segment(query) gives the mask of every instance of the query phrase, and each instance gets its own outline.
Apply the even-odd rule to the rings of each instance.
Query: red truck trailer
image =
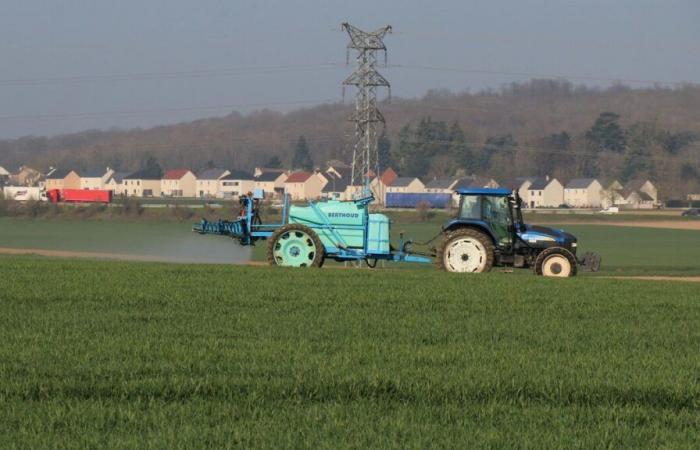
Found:
[[[86,203],[110,203],[112,200],[112,190],[91,190],[69,189],[58,190],[58,189],[47,191],[47,197],[52,203],[63,202]]]

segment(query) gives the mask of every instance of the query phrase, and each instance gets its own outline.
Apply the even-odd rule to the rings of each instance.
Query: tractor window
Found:
[[[460,213],[459,216],[460,218],[471,219],[481,219],[481,208],[480,203],[481,197],[477,196],[466,195],[461,197]]]
[[[485,197],[483,201],[483,217],[490,225],[495,235],[499,245],[506,246],[510,245],[511,238],[509,229],[512,222],[510,209],[507,197]]]

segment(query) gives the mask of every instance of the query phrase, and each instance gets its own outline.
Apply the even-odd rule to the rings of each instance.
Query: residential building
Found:
[[[321,179],[312,172],[299,171],[291,173],[284,183],[285,188],[285,192],[289,195],[292,200],[313,200],[320,197],[323,187]]]
[[[624,201],[623,194],[624,186],[617,180],[606,180],[608,181],[599,180],[604,189],[601,192],[601,207],[606,208],[617,205]]]
[[[454,177],[449,178],[435,179],[425,184],[425,192],[432,193],[446,193],[453,194],[455,187],[460,180],[460,178]]]
[[[623,195],[627,198],[632,191],[637,191],[640,193],[645,193],[652,199],[654,203],[658,203],[658,191],[656,187],[650,180],[644,179],[636,179],[628,181],[624,186],[623,189]]]
[[[659,205],[657,188],[650,180],[642,179],[637,179],[626,182],[620,194],[621,198],[618,204],[624,208],[633,209],[650,209]]]
[[[544,177],[534,179],[530,184],[528,188],[528,205],[530,208],[553,207],[557,207],[564,203],[564,188],[560,182],[555,178]]]
[[[175,197],[186,197],[191,198],[196,196],[196,181],[197,179],[193,172],[188,169],[173,169],[165,172],[164,176],[162,177],[160,190],[162,196]]]
[[[285,172],[265,171],[254,177],[255,182],[254,187],[258,189],[262,189],[264,192],[266,197],[273,198],[281,198],[284,193],[285,184],[284,184],[289,175]]]
[[[236,199],[245,194],[254,190],[255,184],[255,180],[251,173],[240,171],[231,171],[219,180],[218,195],[222,198],[228,199],[232,198]]]
[[[64,189],[64,183],[65,179],[70,173],[74,173],[74,174],[79,180],[79,176],[73,171],[69,169],[59,169],[54,169],[46,176],[45,185],[46,190],[60,190]]]
[[[370,185],[373,193],[378,204],[383,205],[388,186],[398,178],[398,174],[391,168],[386,168],[379,177],[374,177]],[[353,192],[359,192],[360,188],[351,186],[348,188],[350,192],[348,199],[352,198]]]
[[[43,176],[41,172],[37,170],[27,166],[21,166],[17,172],[9,175],[8,180],[11,185],[20,186],[34,186],[41,180]]]
[[[537,179],[537,177],[519,177],[512,180],[507,181],[503,183],[504,187],[518,192],[519,196],[521,199],[524,207],[528,207],[530,203],[529,202],[529,188],[533,181]]]
[[[132,173],[123,178],[123,188],[128,196],[139,197],[157,197],[161,195],[161,174],[159,169],[153,168],[148,168]]]
[[[256,178],[260,177],[261,175],[270,173],[277,174],[287,173],[289,172],[285,169],[279,168],[271,168],[257,167],[254,169],[253,176]]]
[[[202,171],[197,175],[196,186],[196,192],[198,197],[203,198],[212,198],[221,197],[219,192],[220,184],[220,180],[231,173],[230,170],[218,168],[210,168]]]
[[[421,181],[421,180],[415,177],[399,177],[395,179],[391,184],[387,186],[386,191],[388,193],[415,193],[424,192],[425,186]]]
[[[582,208],[600,208],[602,205],[602,200],[604,196],[604,189],[602,185],[597,179],[591,178],[581,178],[571,180],[566,186],[564,190],[564,203],[570,206]]]
[[[3,186],[9,182],[9,178],[10,174],[4,167],[0,166],[0,187]]]
[[[87,190],[98,190],[103,189],[105,184],[109,178],[114,172],[111,168],[104,169],[94,169],[85,171],[80,173],[80,189]]]
[[[115,196],[127,196],[127,189],[124,183],[124,178],[130,174],[126,172],[113,172],[108,178],[104,184],[104,189],[111,190]]]
[[[70,170],[66,175],[63,180],[63,189],[74,189],[78,190],[81,189],[81,177],[78,172],[74,170]]]
[[[350,179],[347,177],[342,177],[334,172],[327,172],[326,174],[328,181],[323,188],[321,194],[322,198],[341,200],[347,200],[351,199],[351,192],[349,191]]]

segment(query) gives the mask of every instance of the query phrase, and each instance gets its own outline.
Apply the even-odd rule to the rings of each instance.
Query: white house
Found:
[[[129,174],[125,172],[113,172],[111,176],[107,180],[104,184],[104,188],[112,191],[114,195],[127,195],[127,190],[123,182],[124,178]]]
[[[393,182],[386,187],[386,193],[417,193],[424,192],[425,186],[421,181],[421,180],[415,177],[399,177],[395,179],[394,178]]]
[[[658,204],[658,191],[656,187],[650,180],[642,179],[634,179],[636,180],[631,180],[626,183],[623,188],[623,196],[627,199],[634,190],[640,194],[644,193],[647,197],[651,198],[652,204]],[[645,203],[649,203],[649,200],[644,200]],[[640,199],[643,196],[639,195]],[[643,206],[646,207],[646,204]]]
[[[161,177],[160,170],[152,168],[149,169],[144,169],[130,174],[123,178],[122,184],[127,196],[138,197],[156,197],[161,195]]]
[[[105,184],[109,178],[114,172],[111,168],[107,168],[105,169],[93,169],[80,172],[80,189],[87,190],[96,190],[103,189]]]
[[[532,183],[537,177],[520,177],[508,181],[504,183],[504,186],[514,191],[517,191],[525,207],[529,207],[529,188]]]
[[[289,195],[292,200],[312,200],[320,197],[324,186],[320,177],[311,172],[299,171],[289,175],[284,184],[285,188],[285,192]]]
[[[186,197],[191,198],[196,196],[196,177],[193,172],[188,169],[175,169],[166,171],[161,181],[161,195],[171,197]]]
[[[210,198],[221,197],[219,190],[220,186],[220,180],[231,173],[230,170],[218,168],[210,168],[202,171],[197,175],[196,186],[196,193],[199,198]]]
[[[564,190],[564,203],[573,207],[586,208],[600,208],[602,205],[602,199],[605,197],[603,185],[596,179],[592,178],[581,178],[577,179],[572,179],[566,186]]]
[[[432,193],[442,193],[453,194],[455,187],[460,180],[461,179],[457,177],[448,178],[436,179],[430,181],[425,184],[425,192]]]
[[[564,188],[560,182],[555,178],[544,177],[532,180],[527,189],[528,191],[528,208],[553,207],[557,207],[564,202]]]
[[[240,171],[231,171],[226,175],[219,179],[218,195],[223,198],[227,199],[231,198],[236,199],[245,194],[254,190],[255,184],[255,180],[251,173]]]
[[[283,171],[280,172],[276,171],[264,171],[259,174],[254,176],[254,188],[261,189],[264,191],[266,197],[280,198],[284,192],[285,182],[288,177],[287,173]],[[260,169],[256,169],[258,172]]]

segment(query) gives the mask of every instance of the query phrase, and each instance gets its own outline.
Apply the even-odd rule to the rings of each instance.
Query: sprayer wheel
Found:
[[[269,264],[273,266],[300,267],[321,267],[324,261],[325,255],[324,247],[318,235],[309,227],[299,224],[287,224],[274,232],[268,241],[267,252],[267,259]]]

